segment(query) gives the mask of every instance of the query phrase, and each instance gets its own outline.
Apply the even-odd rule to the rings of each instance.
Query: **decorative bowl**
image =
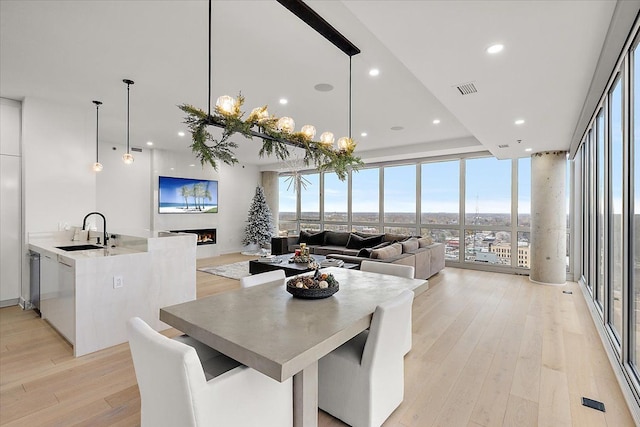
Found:
[[[317,299],[329,297],[339,290],[339,284],[332,274],[324,274],[317,278],[317,279],[311,276],[296,276],[288,280],[286,288],[289,293],[296,297],[300,298]]]

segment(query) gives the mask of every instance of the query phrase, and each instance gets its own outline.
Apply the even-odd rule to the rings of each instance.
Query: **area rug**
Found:
[[[249,270],[249,261],[242,261],[235,263],[212,267],[207,267],[199,268],[198,270],[208,273],[233,279],[239,279],[250,275]]]

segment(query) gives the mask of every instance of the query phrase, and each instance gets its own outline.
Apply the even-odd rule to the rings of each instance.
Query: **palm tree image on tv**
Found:
[[[218,181],[166,177],[160,176],[158,189],[159,213],[218,213]]]

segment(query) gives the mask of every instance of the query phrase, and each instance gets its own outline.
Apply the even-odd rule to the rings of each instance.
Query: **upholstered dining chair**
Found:
[[[284,270],[278,268],[277,270],[251,275],[240,279],[240,284],[242,288],[252,287],[253,286],[266,284],[279,283],[283,285],[285,284],[285,275]]]
[[[210,426],[293,426],[292,379],[280,383],[219,353],[210,359],[201,361],[193,347],[169,338],[155,331],[140,318],[134,317],[127,322],[129,341],[141,397],[141,427]]]
[[[414,274],[415,270],[413,266],[404,265],[382,262],[363,260],[360,265],[360,270],[363,271],[373,272],[383,274],[391,275],[399,277],[410,278],[414,278]]]
[[[402,347],[404,340],[403,332],[410,319],[414,293],[405,289],[396,297],[378,306],[373,315],[370,329],[360,334],[320,359],[318,367],[318,407],[354,427],[380,426],[401,403],[404,395],[404,355]]]
[[[373,272],[407,278],[414,278],[414,267],[412,266],[388,263],[363,260],[360,266],[360,270],[363,271]],[[406,355],[412,349],[412,323],[410,322],[405,333],[406,339],[405,337],[404,349]]]

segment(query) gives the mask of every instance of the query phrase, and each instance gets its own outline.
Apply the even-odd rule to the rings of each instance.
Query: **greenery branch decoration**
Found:
[[[238,161],[233,152],[239,145],[229,140],[236,132],[249,139],[258,138],[262,140],[262,146],[259,152],[260,156],[274,156],[283,162],[291,156],[290,147],[304,149],[303,163],[306,167],[312,165],[320,171],[334,171],[339,179],[344,181],[350,169],[357,170],[363,163],[361,159],[353,155],[356,144],[351,138],[341,138],[336,149],[332,144],[312,140],[316,132],[293,132],[293,120],[289,118],[279,118],[268,114],[267,106],[255,108],[243,121],[244,114],[241,110],[245,98],[240,94],[236,99],[226,96],[219,97],[212,115],[191,105],[183,104],[178,107],[187,114],[185,121],[192,135],[191,149],[202,164],[208,163],[217,170],[217,160],[233,166]],[[209,125],[223,128],[221,139],[215,139],[207,129]]]

